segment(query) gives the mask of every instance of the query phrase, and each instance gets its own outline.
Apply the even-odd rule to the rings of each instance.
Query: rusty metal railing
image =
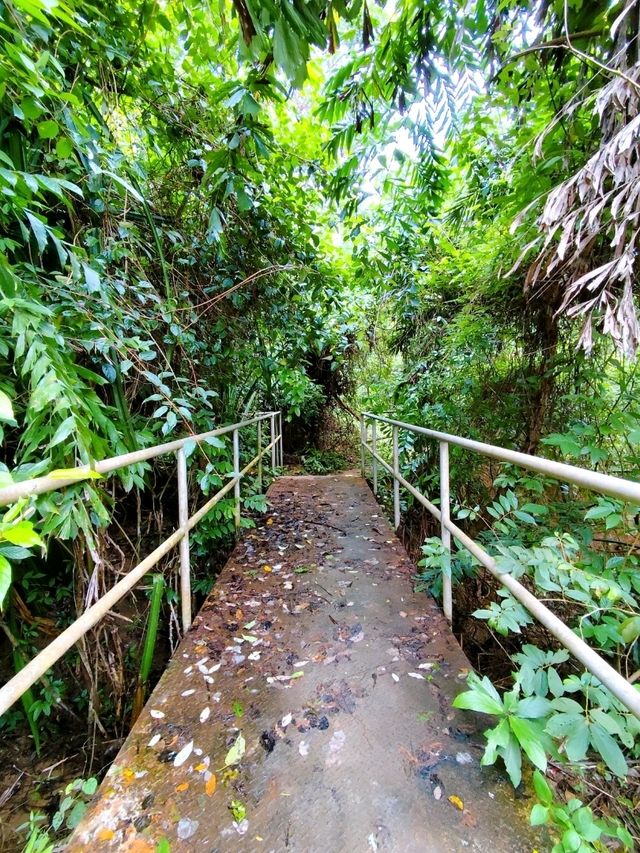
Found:
[[[275,411],[258,414],[240,422],[199,434],[99,461],[91,464],[10,485],[0,489],[0,506],[11,504],[21,499],[61,489],[73,484],[171,453],[176,453],[178,493],[179,527],[150,554],[129,572],[50,643],[33,659],[0,689],[0,716],[85,634],[153,568],[160,560],[176,546],[180,546],[181,621],[185,632],[191,624],[191,585],[189,533],[224,496],[234,490],[234,518],[236,529],[240,526],[240,485],[243,478],[257,466],[258,488],[262,490],[263,458],[270,451],[272,471],[282,465],[282,423],[281,412]],[[199,509],[189,517],[186,445],[191,442],[200,443],[219,436],[232,435],[233,471],[228,482]],[[257,455],[240,470],[240,430],[254,425],[257,430]],[[263,424],[266,420],[270,425],[270,441],[263,447]]]
[[[447,557],[443,566],[443,610],[448,621],[452,621],[452,594],[450,564],[451,536],[467,550],[569,651],[620,700],[636,717],[640,718],[640,692],[511,574],[500,571],[496,562],[482,547],[450,520],[449,446],[454,445],[494,459],[544,474],[555,479],[640,505],[640,483],[441,432],[366,412],[360,418],[361,469],[365,477],[365,451],[372,457],[372,480],[374,493],[378,493],[378,464],[392,476],[393,486],[395,529],[400,525],[400,485],[404,488],[440,522],[442,543]],[[440,509],[436,506],[401,475],[399,465],[398,430],[405,430],[439,441],[440,484]],[[390,425],[392,433],[392,465],[378,454],[377,423]]]

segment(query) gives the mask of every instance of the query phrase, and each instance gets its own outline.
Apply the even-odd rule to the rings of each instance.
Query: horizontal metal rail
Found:
[[[233,490],[236,502],[234,514],[237,526],[240,522],[239,505],[241,480],[258,465],[258,483],[262,485],[262,458],[271,452],[273,467],[282,459],[282,440],[280,412],[271,412],[258,415],[251,419],[202,434],[105,460],[96,464],[95,469],[105,473],[171,452],[177,453],[180,526],[150,554],[130,571],[77,619],[62,632],[0,689],[0,717],[37,681],[85,634],[94,626],[167,554],[179,544],[188,543],[180,553],[183,630],[187,630],[191,622],[191,593],[188,542],[188,534],[223,497]],[[192,516],[188,517],[185,445],[189,440],[201,441],[212,436],[229,434],[233,434],[234,471],[228,482],[200,508]],[[248,464],[239,470],[239,430],[254,424],[258,426],[258,453]],[[25,491],[12,499],[59,489],[87,478],[86,467],[78,469],[85,477],[62,480],[46,477],[16,485],[25,487],[35,483],[39,484],[36,491]],[[271,441],[262,448],[262,422],[268,419],[271,424]],[[0,497],[4,497],[5,489],[0,491]]]
[[[554,478],[577,484],[596,491],[604,491],[601,487],[601,477],[606,479],[606,494],[626,500],[640,500],[640,484],[517,452],[439,432],[364,412],[361,421],[362,464],[364,473],[364,450],[371,454],[374,471],[372,479],[377,484],[377,465],[381,466],[441,523],[441,529],[451,535],[465,548],[569,651],[636,716],[640,719],[640,692],[510,573],[501,572],[494,558],[450,520],[448,513],[448,458],[442,451],[442,445],[454,444],[494,458],[544,473]],[[394,429],[404,429],[439,440],[441,450],[441,466],[444,458],[447,462],[441,469],[441,509],[437,507],[399,473],[397,450],[397,437],[393,440],[394,461],[392,466],[377,453],[375,421],[387,423]],[[451,622],[451,599],[446,600],[447,585],[443,583],[443,607],[447,617]],[[372,422],[372,440],[370,445],[367,440],[367,420]],[[394,517],[399,518],[399,507],[394,505]],[[449,571],[443,573],[447,578],[450,584]],[[443,492],[446,498],[446,507],[442,500]],[[446,550],[446,539],[443,535],[443,544]],[[398,499],[394,490],[394,504]],[[593,481],[589,475],[597,477]]]
[[[123,454],[85,465],[66,470],[73,470],[73,476],[66,478],[55,473],[13,484],[0,489],[0,506],[13,503],[22,498],[57,490],[72,484],[92,478],[94,473],[105,474],[183,449],[190,442],[200,443],[211,437],[219,437],[272,418],[277,420],[278,413],[261,413],[250,419],[203,433],[186,437],[162,444]]]
[[[623,500],[640,504],[640,483],[567,464],[442,432],[436,431],[369,413],[363,413],[363,418],[374,420],[440,441],[467,449],[497,460],[511,463],[517,466],[544,474],[554,479],[570,483]]]

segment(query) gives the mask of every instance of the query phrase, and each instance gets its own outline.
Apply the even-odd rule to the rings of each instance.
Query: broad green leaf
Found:
[[[0,389],[0,421],[13,421],[14,417],[13,408],[11,400],[7,394]]]
[[[628,773],[628,765],[620,748],[614,738],[599,724],[596,723],[589,726],[589,730],[591,743],[595,750],[600,753],[605,763],[614,774],[623,777]]]
[[[11,572],[11,566],[8,560],[4,556],[0,555],[0,610],[2,610],[5,599],[10,588],[12,575]]]
[[[57,122],[53,120],[47,120],[39,123],[37,126],[38,133],[41,138],[47,140],[55,138],[58,134],[59,130],[59,126]]]
[[[220,437],[216,436],[212,436],[205,439],[205,442],[209,445],[216,448],[225,448],[226,446],[225,442]]]
[[[456,696],[452,704],[458,709],[471,710],[483,713],[495,715],[499,715],[503,713],[503,707],[501,703],[486,693],[478,690],[472,690],[460,694]]]
[[[244,737],[241,732],[232,746],[227,753],[225,760],[225,766],[229,766],[237,764],[240,762],[245,753],[246,746]]]
[[[513,716],[509,718],[510,726],[520,745],[532,763],[542,771],[546,770],[547,764],[547,759],[546,754],[538,733],[528,721]]]
[[[640,635],[640,616],[633,616],[635,617],[630,617],[623,622],[620,627],[620,634],[627,645],[635,641]]]
[[[32,231],[36,240],[40,253],[45,251],[47,244],[47,230],[45,224],[40,219],[26,209],[25,214],[31,226]]]
[[[549,809],[543,805],[538,803],[533,806],[530,817],[530,822],[532,826],[544,825],[548,819]]]
[[[539,770],[535,770],[533,774],[533,784],[536,795],[543,805],[550,805],[553,800],[553,793],[548,783],[543,775]]]
[[[540,696],[532,696],[519,701],[517,712],[519,716],[530,719],[540,718],[548,714],[551,709],[551,705],[550,701]]]
[[[0,529],[0,538],[3,538],[14,545],[28,548],[34,546],[43,544],[40,537],[33,528],[32,523],[28,521],[24,521],[5,529]]]

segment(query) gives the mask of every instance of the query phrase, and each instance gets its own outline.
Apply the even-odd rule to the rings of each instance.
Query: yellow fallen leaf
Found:
[[[267,526],[271,526],[273,523],[273,518],[268,518],[266,522]]]
[[[122,773],[123,781],[128,785],[135,779],[135,775],[134,771],[129,768],[125,768]]]
[[[453,805],[460,810],[464,810],[464,803],[457,795],[452,795],[447,798]]]
[[[99,841],[108,841],[112,840],[115,834],[113,830],[108,828],[103,828],[98,831],[97,837]]]
[[[206,781],[205,790],[207,796],[211,797],[215,791],[217,784],[217,780],[215,774],[212,774],[210,778]]]
[[[271,573],[272,571],[272,567],[269,565],[264,565],[263,568],[263,572],[267,573]]]
[[[176,786],[175,790],[177,791],[175,792],[181,792],[186,791],[189,787],[189,782],[184,782]]]
[[[194,770],[198,772],[203,772],[207,769],[207,765],[202,762],[194,766]]]

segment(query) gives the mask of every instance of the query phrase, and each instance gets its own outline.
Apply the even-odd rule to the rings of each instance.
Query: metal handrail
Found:
[[[150,554],[130,571],[62,632],[0,689],[0,716],[4,713],[119,601],[168,553],[179,543],[180,558],[181,611],[183,630],[187,631],[191,623],[191,587],[189,533],[220,500],[233,489],[234,493],[234,521],[237,530],[240,525],[240,481],[257,465],[258,488],[262,489],[262,459],[270,450],[272,471],[283,464],[281,411],[257,414],[253,417],[234,424],[160,445],[113,457],[73,469],[73,476],[60,478],[50,475],[19,483],[0,489],[0,506],[12,503],[22,498],[60,489],[92,477],[92,472],[106,474],[172,452],[176,453],[178,490],[179,527]],[[226,435],[232,433],[233,459],[233,472],[228,482],[189,518],[186,443],[194,441],[198,443],[212,437]],[[257,455],[240,470],[239,432],[242,428],[253,425],[257,426]],[[262,425],[267,419],[270,423],[270,442],[263,448]]]
[[[378,464],[392,475],[394,488],[394,521],[396,530],[400,522],[399,489],[401,485],[441,523],[441,539],[447,558],[443,566],[443,610],[448,621],[452,621],[452,597],[450,563],[451,535],[465,548],[540,622],[595,676],[636,716],[640,719],[640,692],[512,575],[501,571],[493,557],[450,520],[449,469],[449,444],[455,445],[495,459],[544,474],[558,480],[575,484],[588,489],[624,500],[640,503],[640,484],[632,481],[453,435],[428,429],[412,424],[365,412],[360,418],[361,470],[365,476],[365,450],[372,455],[372,477],[374,493],[378,492]],[[440,510],[401,475],[399,468],[398,432],[401,428],[439,441],[440,471]],[[377,451],[377,421],[392,426],[392,465],[385,461]],[[371,426],[371,444],[368,443],[369,421]]]

